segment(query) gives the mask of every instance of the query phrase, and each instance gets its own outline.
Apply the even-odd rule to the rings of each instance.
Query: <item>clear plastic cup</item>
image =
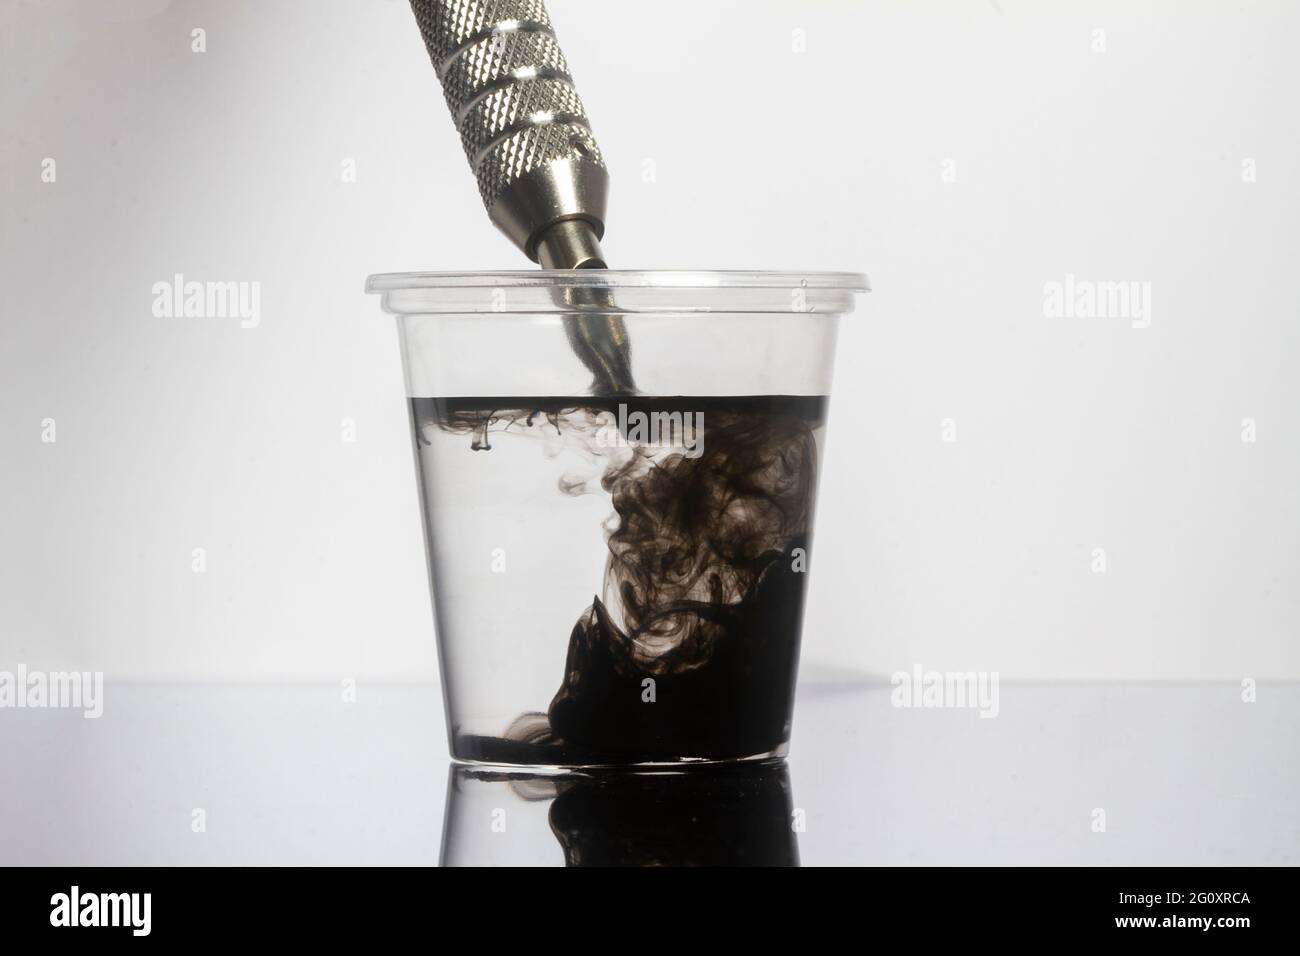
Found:
[[[399,320],[452,758],[462,762],[545,767],[650,766],[781,758],[787,752],[817,485],[838,322],[867,288],[865,276],[839,273],[589,271],[568,272],[423,273],[372,275],[367,286]]]

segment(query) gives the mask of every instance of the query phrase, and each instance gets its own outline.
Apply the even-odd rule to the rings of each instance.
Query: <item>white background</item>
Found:
[[[1279,3],[822,3],[552,0],[552,16],[613,174],[607,253],[617,267],[848,269],[870,273],[875,290],[843,327],[805,640],[805,674],[882,674],[912,668],[998,670],[1005,679],[1300,679],[1300,376],[1298,369],[1300,7]],[[105,670],[111,679],[434,679],[436,662],[395,329],[361,287],[371,271],[520,268],[523,259],[488,224],[407,5],[397,0],[5,2],[0,18],[0,668]],[[155,318],[151,285],[178,272],[197,280],[261,282],[262,321]],[[1152,283],[1152,323],[1044,317],[1043,285],[1066,277]],[[207,53],[190,52],[192,28],[207,30]],[[192,549],[207,550],[207,573],[191,572]],[[41,182],[43,158],[57,160],[57,183]],[[44,418],[57,420],[57,443],[41,443]],[[357,422],[357,442],[340,441],[341,419]],[[1257,442],[1241,441],[1243,418],[1256,420]],[[1094,548],[1106,549],[1107,573],[1093,573]],[[957,442],[940,441],[946,418],[956,421]],[[359,181],[339,181],[350,157]]]

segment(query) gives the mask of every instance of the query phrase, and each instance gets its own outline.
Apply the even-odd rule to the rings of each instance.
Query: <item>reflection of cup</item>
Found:
[[[815,494],[838,321],[865,287],[864,277],[842,274],[629,272],[587,271],[373,276],[368,286],[399,319],[453,759],[498,765],[623,766],[768,759],[785,755],[789,734]],[[593,316],[611,318],[637,391],[612,391],[572,332]]]
[[[797,840],[793,829],[790,778],[784,762],[720,764],[680,771],[606,770],[545,775],[489,770],[453,764],[449,773],[440,865],[587,866],[661,866],[798,865]]]

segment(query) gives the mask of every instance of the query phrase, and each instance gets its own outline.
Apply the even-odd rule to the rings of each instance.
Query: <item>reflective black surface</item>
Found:
[[[790,778],[785,762],[700,767],[672,772],[609,770],[553,775],[450,766],[441,856],[441,865],[692,866],[798,866],[797,821],[792,806]]]

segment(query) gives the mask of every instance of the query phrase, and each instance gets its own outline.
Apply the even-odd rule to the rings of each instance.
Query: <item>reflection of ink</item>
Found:
[[[813,432],[825,418],[825,397],[745,396],[686,398],[498,398],[412,399],[414,421],[471,438],[465,449],[490,450],[489,432],[532,429],[539,420],[582,448],[599,469],[599,478],[562,482],[561,491],[575,494],[596,484],[610,497],[616,517],[607,532],[608,555],[602,588],[573,627],[558,688],[546,713],[522,714],[502,736],[462,735],[457,739],[457,756],[488,763],[619,764],[779,755],[788,738],[806,577],[801,563],[809,544],[818,454]],[[703,420],[702,442],[691,450],[608,441],[610,421],[636,413]],[[653,682],[654,703],[646,703],[647,680]]]
[[[785,762],[698,767],[678,772],[608,770],[552,776],[486,771],[459,766],[451,768],[441,859],[442,865],[532,865],[562,862],[568,866],[798,866],[797,840],[793,830],[790,778]],[[543,821],[539,805],[531,831],[522,821],[529,803],[548,802]],[[494,812],[515,823],[500,833],[491,833],[490,820]],[[550,839],[540,839],[543,829],[549,830]],[[563,854],[554,854],[556,840]]]

